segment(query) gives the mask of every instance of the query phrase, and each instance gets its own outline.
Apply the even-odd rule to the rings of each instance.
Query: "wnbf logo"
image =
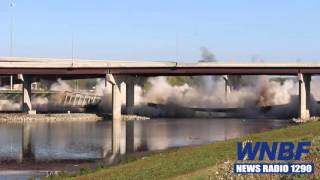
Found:
[[[296,147],[295,149],[295,144],[292,142],[274,142],[270,145],[266,142],[257,142],[254,144],[251,142],[247,142],[243,144],[240,142],[237,143],[237,156],[238,160],[255,160],[258,155],[258,160],[264,160],[265,157],[268,157],[269,160],[300,160],[303,153],[309,153],[309,147],[311,146],[311,142],[298,142]]]
[[[238,160],[262,160],[266,159],[271,160],[290,161],[290,163],[284,162],[281,163],[277,162],[273,163],[271,162],[263,163],[265,162],[254,163],[256,162],[234,163],[234,173],[274,173],[289,174],[293,173],[298,174],[309,174],[314,173],[314,167],[315,167],[313,163],[308,163],[304,162],[292,163],[291,160],[300,160],[303,154],[309,153],[309,149],[311,145],[311,142],[300,142],[296,143],[290,142],[273,142],[269,144],[266,142],[257,142],[253,144],[252,142],[246,142],[242,143],[237,143],[237,156]]]

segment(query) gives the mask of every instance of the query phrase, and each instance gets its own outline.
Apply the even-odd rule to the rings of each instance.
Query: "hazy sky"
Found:
[[[16,0],[14,8],[10,8],[10,0],[0,0],[0,56],[9,56],[10,38],[10,17],[13,16],[13,56],[70,58],[72,54],[72,34],[74,34],[74,57],[79,58],[129,60],[176,60],[178,55],[179,61],[192,62],[200,59],[200,48],[204,46],[211,50],[219,61],[251,61],[252,57],[269,61],[295,61],[299,59],[303,61],[320,61],[320,1],[316,0],[195,0],[162,0],[156,1],[144,0],[126,1],[120,0],[116,1],[100,0]]]

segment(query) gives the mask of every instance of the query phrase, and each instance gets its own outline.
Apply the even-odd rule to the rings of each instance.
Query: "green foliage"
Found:
[[[37,85],[39,87],[37,88],[45,91],[49,90],[50,86],[49,88],[49,82],[45,80],[40,79],[40,80]]]
[[[167,79],[168,83],[172,86],[181,86],[185,84],[189,84],[189,85],[193,84],[193,81],[191,77],[189,76],[171,76],[167,77]]]
[[[79,176],[91,173],[93,173],[101,169],[102,168],[104,167],[102,166],[100,167],[99,167],[95,169],[80,168],[80,170],[79,171],[75,173],[71,173],[63,171],[59,172],[56,174],[51,174],[47,177],[45,179],[51,180],[55,180],[66,179]]]
[[[78,84],[80,89],[92,89],[92,87],[94,87],[96,85],[97,81],[96,79],[80,79],[82,80],[78,80]]]

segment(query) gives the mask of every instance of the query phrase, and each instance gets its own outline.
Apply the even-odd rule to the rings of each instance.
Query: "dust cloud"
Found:
[[[225,80],[220,76],[200,76],[191,78],[199,83],[195,84],[186,83],[178,85],[171,85],[166,77],[156,77],[148,78],[147,84],[150,86],[144,89],[139,86],[135,86],[135,104],[134,113],[141,115],[155,117],[197,117],[202,116],[207,117],[221,115],[221,113],[215,111],[205,112],[196,112],[190,108],[223,109],[236,109],[225,114],[236,117],[272,117],[287,118],[296,117],[299,102],[298,95],[298,82],[296,77],[283,77],[287,79],[282,82],[276,81],[276,76],[242,76],[240,82],[226,96],[225,87]],[[64,80],[58,80],[49,87],[50,91],[62,92],[50,97],[46,96],[32,96],[32,107],[38,111],[65,111],[69,110],[80,113],[83,109],[76,108],[63,105],[64,91],[74,91]],[[111,113],[111,86],[106,87],[104,79],[97,79],[94,93],[102,98],[96,109],[100,112]],[[313,76],[311,86],[311,115],[316,116],[319,108],[317,101],[320,97],[319,89],[320,85],[319,78]],[[5,111],[17,111],[21,109],[21,99],[15,100],[10,100],[2,98],[0,101],[0,110]],[[125,105],[125,84],[121,83],[121,90],[123,108]],[[154,107],[150,103],[156,104]],[[210,55],[206,55],[211,59]],[[7,88],[3,86],[1,89]],[[265,109],[262,107],[270,107]]]
[[[298,81],[294,78],[289,78],[282,83],[271,80],[276,77],[262,76],[242,76],[243,82],[237,89],[234,89],[226,96],[224,79],[220,78],[213,80],[214,78],[210,79],[210,88],[205,85],[196,86],[192,86],[187,83],[179,86],[171,85],[168,82],[166,77],[162,77],[150,78],[149,81],[151,88],[145,92],[144,96],[139,98],[143,99],[138,104],[137,113],[141,114],[143,112],[152,116],[170,115],[175,116],[183,115],[188,116],[194,116],[195,114],[188,109],[182,107],[197,108],[220,108],[238,108],[238,111],[231,114],[234,116],[240,116],[249,117],[264,116],[284,118],[297,116],[298,102]],[[314,77],[311,88],[311,108],[310,110],[312,115],[317,115],[318,105],[316,99],[320,98],[319,87],[319,80]],[[168,108],[155,109],[154,107],[146,107],[146,104],[151,102],[157,104],[162,104],[167,106]],[[271,106],[273,107],[264,112],[260,108]],[[141,96],[141,94],[137,92],[136,96]]]

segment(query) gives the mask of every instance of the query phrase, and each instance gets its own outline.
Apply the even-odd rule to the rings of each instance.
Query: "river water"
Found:
[[[85,122],[43,122],[23,124],[0,124],[0,161],[14,160],[20,162],[34,160],[39,161],[62,160],[87,160],[103,158],[107,153],[111,151],[111,121],[89,122]],[[224,140],[244,135],[289,126],[289,120],[263,119],[201,119],[169,119],[153,119],[144,121],[122,122],[122,132],[121,147],[123,154],[126,146],[125,138],[127,135],[127,149],[137,151],[148,151],[161,150],[176,147],[203,144]]]

